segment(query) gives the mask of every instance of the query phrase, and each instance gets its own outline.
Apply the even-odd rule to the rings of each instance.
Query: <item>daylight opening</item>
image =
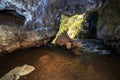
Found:
[[[63,32],[66,31],[68,34],[70,38],[74,38],[78,37],[79,32],[82,30],[82,25],[84,21],[84,15],[86,14],[83,14],[79,15],[70,16],[62,15],[61,17],[61,21],[59,31],[57,35],[58,35]]]

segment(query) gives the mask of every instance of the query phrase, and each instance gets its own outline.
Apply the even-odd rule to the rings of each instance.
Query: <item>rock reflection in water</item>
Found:
[[[35,71],[26,76],[21,77],[21,79],[19,80],[120,80],[120,59],[119,57],[112,56],[108,55],[104,55],[92,54],[93,55],[86,54],[81,56],[77,56],[66,50],[62,48],[56,48],[45,46],[46,47],[38,48],[34,48],[26,50],[17,51],[12,53],[13,54],[9,54],[1,56],[0,61],[0,77],[1,77],[6,73],[15,67],[18,66],[26,64],[32,65],[35,67]]]

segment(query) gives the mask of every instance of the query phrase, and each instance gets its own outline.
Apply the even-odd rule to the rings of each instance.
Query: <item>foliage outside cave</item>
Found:
[[[73,38],[78,38],[79,34],[82,30],[82,25],[84,21],[84,15],[86,14],[81,14],[83,15],[78,15],[70,16],[62,15],[61,18],[61,22],[59,31],[57,35],[61,34],[62,32],[66,31],[70,37],[70,38],[75,39]]]

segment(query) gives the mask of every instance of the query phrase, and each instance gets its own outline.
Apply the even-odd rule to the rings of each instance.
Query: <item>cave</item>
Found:
[[[120,20],[120,16],[119,5],[120,1],[116,0],[58,0],[5,0],[1,0],[0,3],[0,80],[120,80],[120,40],[120,26],[119,24]],[[55,40],[52,42],[53,38]]]

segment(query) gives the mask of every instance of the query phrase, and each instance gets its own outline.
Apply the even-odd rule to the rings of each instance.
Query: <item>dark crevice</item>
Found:
[[[19,14],[15,11],[13,10],[9,10],[5,9],[1,11],[0,12],[1,13],[11,15],[15,16],[22,19],[25,19],[25,17]]]
[[[12,24],[16,25],[20,25],[20,26],[24,25],[25,19],[25,17],[17,13],[16,11],[12,10],[8,10],[4,9],[6,10],[1,10],[0,13],[0,26],[1,24],[4,25],[14,25]]]
[[[97,30],[96,30],[98,19],[98,12],[94,12],[90,17],[90,18],[89,22],[88,20],[89,24],[90,36],[94,38],[98,37],[97,36]]]
[[[88,13],[86,14],[85,19],[83,25],[83,29],[89,31],[89,35],[84,35],[87,36],[87,38],[89,38],[96,39],[97,37],[97,29],[96,29],[99,16],[98,12],[96,11],[97,12]]]

